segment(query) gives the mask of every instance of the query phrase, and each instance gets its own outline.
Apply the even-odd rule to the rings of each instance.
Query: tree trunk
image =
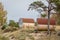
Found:
[[[48,34],[50,34],[50,27],[49,29],[50,21],[50,11],[48,11]]]
[[[50,23],[50,17],[51,5],[50,1],[49,0],[48,11],[48,33],[50,36],[50,27],[49,29],[50,25],[49,27]]]

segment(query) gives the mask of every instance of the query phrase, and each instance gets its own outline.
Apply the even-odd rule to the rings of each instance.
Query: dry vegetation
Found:
[[[14,32],[4,33],[4,35],[3,35],[4,37],[8,37],[10,40],[49,40],[50,39],[50,40],[60,40],[60,36],[57,35],[58,35],[53,33],[51,34],[51,36],[48,36],[45,31],[43,31],[39,33],[34,33],[34,32],[31,32],[31,31],[33,31],[33,30],[26,30],[26,29],[24,30],[24,29],[21,29],[13,32]],[[30,32],[29,31],[30,31]]]
[[[21,28],[23,29],[19,29],[12,32],[11,31],[9,32],[5,32],[7,33],[0,34],[0,40],[60,40],[60,36],[57,34],[60,33],[60,31],[57,30],[58,28],[57,29],[56,27],[57,32],[52,32],[50,37],[49,35],[48,35],[46,31],[41,31],[38,33],[34,33],[34,29],[32,28],[33,29],[29,28],[30,29],[26,28],[27,29]]]

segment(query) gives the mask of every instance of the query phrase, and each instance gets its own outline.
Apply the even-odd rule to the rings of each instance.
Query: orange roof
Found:
[[[48,24],[48,19],[44,18],[45,19],[41,18],[37,18],[38,25],[39,24]],[[56,23],[55,19],[50,19],[50,25],[55,25]]]
[[[28,23],[34,23],[34,19],[30,18],[21,18],[23,22]]]

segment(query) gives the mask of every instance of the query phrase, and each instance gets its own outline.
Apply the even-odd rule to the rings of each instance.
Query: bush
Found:
[[[16,21],[15,27],[19,27],[19,25]]]
[[[7,27],[9,26],[6,24],[4,24],[1,29],[3,30]]]
[[[16,24],[14,20],[10,20],[9,22],[9,26],[15,27]]]
[[[9,27],[11,26],[7,27],[8,28],[4,29],[4,32],[12,32],[17,30],[19,28],[13,27]]]
[[[13,20],[10,20],[9,25],[10,26],[15,27],[19,27],[19,24]]]

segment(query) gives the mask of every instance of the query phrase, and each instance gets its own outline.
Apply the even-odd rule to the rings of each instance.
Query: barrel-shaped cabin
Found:
[[[38,30],[43,30],[44,31],[48,30],[48,19],[46,18],[42,19],[44,18],[37,18],[37,23],[38,23],[37,27],[38,25]],[[55,30],[56,20],[54,19],[50,19],[50,23],[49,28],[51,31]]]

